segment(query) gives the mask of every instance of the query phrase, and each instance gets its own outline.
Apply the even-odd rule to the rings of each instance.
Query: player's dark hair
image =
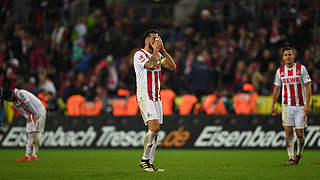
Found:
[[[143,38],[143,42],[150,34],[155,33],[159,35],[160,35],[159,31],[155,29],[149,29],[145,31],[142,38]]]
[[[2,95],[4,99],[5,100],[9,100],[12,96],[13,91],[12,91],[8,89],[3,89],[2,91]]]
[[[285,43],[285,46],[281,48],[281,57],[283,55],[284,51],[288,50],[292,50],[294,54],[297,54],[297,52],[295,48],[291,45],[289,43]]]

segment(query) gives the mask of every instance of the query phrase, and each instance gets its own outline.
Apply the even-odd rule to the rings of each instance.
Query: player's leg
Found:
[[[38,160],[38,153],[40,145],[39,135],[41,131],[43,134],[44,130],[45,123],[46,117],[46,115],[44,115],[42,116],[34,122],[36,124],[32,127],[32,131],[33,143],[32,141],[33,149],[33,153],[28,160],[31,161]]]
[[[304,109],[302,108],[296,111],[295,121],[296,127],[297,145],[297,152],[294,160],[296,165],[297,164],[298,164],[302,156],[302,152],[304,147],[305,141],[304,129],[306,126],[305,118],[306,118],[304,114]]]
[[[153,164],[156,150],[157,148],[157,138],[158,134],[157,133],[154,139],[153,138],[152,146],[150,152],[150,163]]]
[[[284,128],[286,136],[286,146],[288,154],[289,160],[288,164],[292,164],[293,163],[294,155],[294,145],[293,130],[293,126],[285,126]]]
[[[148,127],[148,131],[146,134],[144,141],[144,148],[142,156],[140,163],[140,167],[144,169],[144,170],[149,172],[153,172],[154,170],[150,163],[150,155],[154,140],[157,134],[158,128],[155,124],[158,124],[158,121],[156,120],[148,120],[147,123]]]
[[[32,161],[38,160],[38,152],[40,144],[39,137],[39,132],[32,132],[33,142],[32,141],[33,150],[32,157],[31,155],[29,159],[27,160]]]
[[[155,141],[159,128],[159,124],[157,119],[153,120],[150,120],[147,122],[148,126],[148,131],[145,138],[144,143],[144,150],[143,154],[142,159],[151,159],[150,154],[153,144],[154,146]]]
[[[32,134],[32,124],[34,124],[30,121],[31,122],[27,122],[26,127],[26,151],[25,156],[19,159],[16,159],[16,161],[27,161],[31,154],[32,150],[32,143],[33,139]]]
[[[157,101],[159,102],[154,102],[155,109],[158,117],[158,129],[159,131],[159,124],[162,124],[163,122],[163,120],[162,105],[161,101]],[[151,147],[150,158],[150,163],[153,164],[156,150],[157,146],[157,139],[158,131],[157,132],[157,133],[154,139],[152,145],[153,143],[152,149]]]
[[[142,101],[138,102],[138,103],[141,113],[143,119],[146,126],[147,125],[148,126],[148,130],[145,137],[144,142],[144,148],[142,156],[140,163],[140,167],[144,169],[146,171],[154,171],[150,164],[150,153],[152,145],[153,139],[154,139],[159,128],[158,122],[154,107],[151,101],[145,100],[146,101]]]
[[[294,113],[294,111],[291,106],[283,105],[282,106],[282,126],[284,127],[286,138],[285,137],[286,142],[286,146],[289,158],[289,162],[287,164],[289,165],[294,164],[294,159],[293,161],[294,155],[294,143],[293,136],[294,116],[293,111]]]
[[[294,160],[295,164],[298,164],[302,156],[302,152],[304,147],[305,142],[304,129],[296,129],[297,141],[297,153]]]
[[[155,171],[159,171],[161,172],[165,171],[164,169],[156,168],[154,165],[155,154],[157,147],[157,141],[158,131],[154,139],[153,140],[153,141],[150,154],[150,163],[152,167]],[[159,116],[158,123],[158,124],[162,124],[163,122],[163,116],[162,105],[161,101],[157,101],[159,102],[155,102],[155,107],[158,118]]]

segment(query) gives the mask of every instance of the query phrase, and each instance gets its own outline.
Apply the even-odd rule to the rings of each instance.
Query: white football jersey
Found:
[[[146,96],[149,99],[153,101],[160,101],[161,99],[160,95],[161,75],[161,61],[165,60],[163,56],[159,53],[158,57],[157,66],[155,70],[148,69],[144,67],[144,64],[150,60],[152,56],[153,55],[143,49],[137,51],[134,55],[134,67],[136,75],[137,93],[137,97],[138,101],[142,98]]]
[[[20,112],[21,112],[24,117],[27,118],[30,116],[35,115],[39,118],[44,115],[46,114],[46,110],[41,101],[33,94],[25,90],[21,89],[22,90],[14,89],[14,92],[17,98],[17,101],[14,101],[13,103],[19,111]]]
[[[293,67],[289,68],[285,66],[282,67],[278,69],[276,73],[274,85],[278,86],[282,85],[282,104],[285,104],[291,106],[304,106],[306,103],[306,89],[304,84],[311,82],[311,78],[310,78],[306,69],[303,65],[295,63]]]

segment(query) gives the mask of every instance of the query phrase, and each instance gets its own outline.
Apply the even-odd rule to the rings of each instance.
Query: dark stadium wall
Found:
[[[223,116],[169,116],[165,117],[165,124],[162,125],[158,137],[159,148],[192,148],[233,149],[283,149],[285,146],[285,135],[282,129],[280,116],[237,116],[233,115]],[[140,117],[115,117],[111,116],[81,117],[52,116],[47,118],[46,125],[46,130],[41,137],[41,146],[44,148],[142,148],[146,130]],[[17,118],[6,131],[0,131],[0,148],[21,148],[25,147],[25,120],[21,118]],[[306,149],[320,149],[320,122],[315,120],[320,118],[320,115],[313,115],[308,118],[309,125],[306,129]]]

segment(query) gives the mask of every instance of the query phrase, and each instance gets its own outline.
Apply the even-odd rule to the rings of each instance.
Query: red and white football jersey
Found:
[[[304,106],[306,103],[306,93],[305,84],[312,81],[306,69],[303,65],[295,63],[293,67],[288,69],[285,65],[277,70],[274,85],[278,86],[282,85],[282,104],[285,104],[291,106]]]
[[[161,99],[160,95],[161,75],[161,59],[164,58],[159,52],[158,56],[157,67],[153,70],[145,68],[144,64],[150,60],[152,56],[153,55],[143,49],[141,49],[136,52],[134,56],[134,66],[136,75],[137,93],[137,97],[138,101],[145,96],[149,99],[153,101],[160,101]]]
[[[17,98],[17,101],[14,101],[13,103],[19,112],[26,118],[35,115],[39,118],[44,115],[46,114],[46,110],[41,101],[33,94],[25,90],[21,89],[22,90],[14,89],[14,92]]]

